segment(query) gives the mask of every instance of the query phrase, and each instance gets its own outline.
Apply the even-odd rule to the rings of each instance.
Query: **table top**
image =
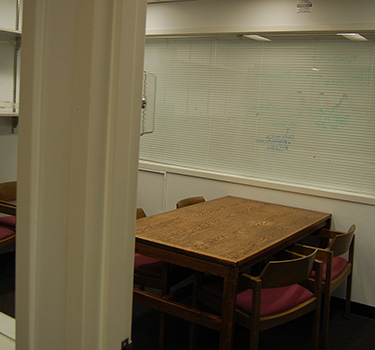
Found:
[[[230,196],[209,201],[151,216],[137,220],[136,231],[136,242],[187,256],[203,258],[209,261],[231,266],[240,266],[248,262],[262,259],[280,250],[327,225],[332,214],[257,201]]]

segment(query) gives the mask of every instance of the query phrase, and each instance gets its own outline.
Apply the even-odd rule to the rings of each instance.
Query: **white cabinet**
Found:
[[[0,0],[0,118],[1,116],[0,125],[4,126],[4,118],[10,120],[11,130],[14,131],[18,123],[19,82],[19,68],[20,56],[21,34],[21,10],[22,4],[21,0]]]

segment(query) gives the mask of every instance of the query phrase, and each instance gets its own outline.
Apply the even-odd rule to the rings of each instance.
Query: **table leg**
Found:
[[[220,350],[229,350],[233,348],[233,338],[234,316],[235,306],[237,286],[238,275],[237,271],[233,271],[230,275],[224,278],[223,304],[222,307],[222,327],[220,335]]]
[[[196,335],[197,326],[193,321],[190,325],[189,346],[189,350],[195,350],[197,346],[197,333]],[[197,306],[197,291],[201,272],[195,271],[193,277],[193,284],[192,303],[192,307],[196,308]]]

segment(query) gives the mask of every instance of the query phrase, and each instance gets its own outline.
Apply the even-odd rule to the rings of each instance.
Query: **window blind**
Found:
[[[140,159],[167,164],[287,183],[375,196],[375,39],[364,42],[355,42],[336,36],[318,36],[294,37],[277,35],[267,42],[259,42],[244,38],[165,38],[150,38],[146,41],[145,70],[156,74],[157,78],[155,132],[141,137]]]

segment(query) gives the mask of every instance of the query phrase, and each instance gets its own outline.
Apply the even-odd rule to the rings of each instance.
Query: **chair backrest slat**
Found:
[[[317,252],[317,249],[312,249],[309,255],[291,260],[279,261],[270,261],[263,270],[259,277],[261,278],[262,282],[262,288],[276,288],[300,283],[308,279],[312,271]]]
[[[10,182],[0,183],[0,200],[7,201],[15,201],[16,199],[16,193],[17,183],[16,181],[12,181]]]
[[[143,209],[144,208],[137,208],[136,217],[136,219],[138,219],[146,217],[146,215]]]
[[[192,197],[186,198],[181,200],[176,203],[176,207],[177,209],[191,205],[196,204],[203,202],[205,202],[205,198],[202,196],[195,196],[197,197]]]
[[[355,225],[352,225],[349,229],[347,233],[337,234],[328,245],[327,249],[332,251],[333,252],[333,256],[338,256],[342,255],[348,251],[353,238],[353,237],[356,227]]]

